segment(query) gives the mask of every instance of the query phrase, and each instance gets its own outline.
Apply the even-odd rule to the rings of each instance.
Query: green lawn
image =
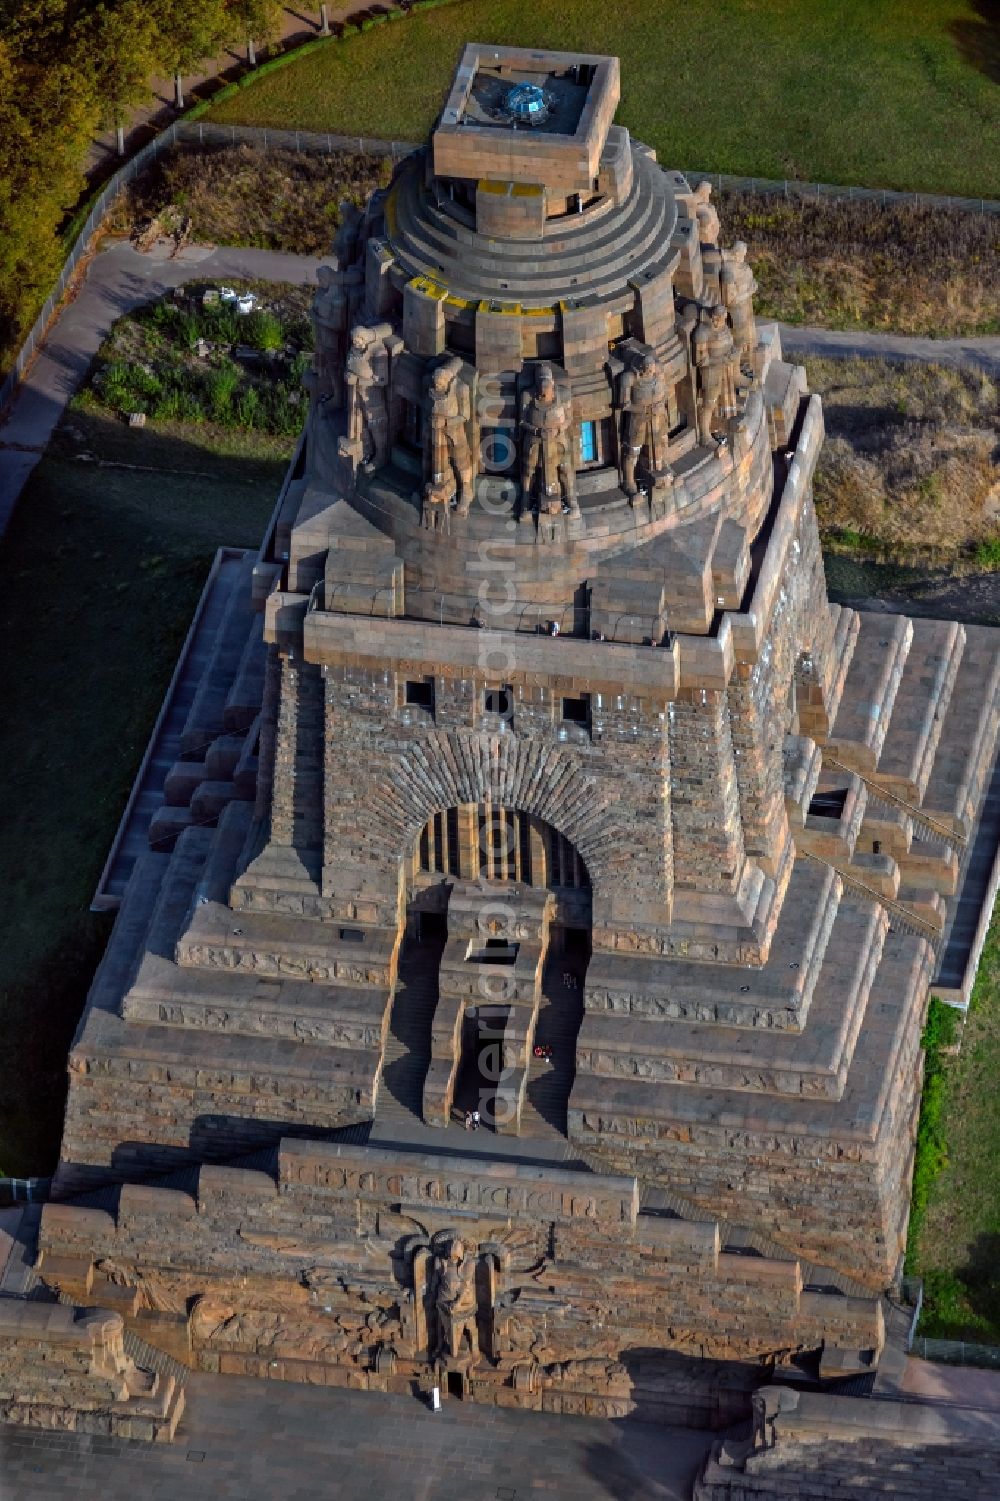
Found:
[[[919,1332],[929,1336],[1000,1344],[1000,1092],[996,1083],[1000,1077],[1000,918],[997,914],[985,948],[959,1053],[944,1059],[942,1122],[946,1163],[933,1185],[909,1249],[908,1269],[925,1280],[925,1309]]]
[[[82,433],[78,440],[59,433],[29,483],[0,547],[0,682],[3,686],[0,736],[0,889],[4,891],[0,943],[0,1172],[22,1175],[52,1171],[61,1128],[66,1054],[89,982],[111,924],[87,909],[214,552],[220,544],[255,545],[262,534],[284,471],[289,442],[195,427],[150,427],[139,433],[91,412],[72,411],[66,425]],[[81,449],[142,469],[97,466],[73,459]]]
[[[431,128],[462,45],[467,39],[618,54],[623,59],[621,121],[658,151],[661,161],[681,168],[1000,197],[1000,91],[989,75],[995,43],[977,0],[619,0],[567,0],[558,6],[533,0],[464,0],[330,45],[256,82],[216,107],[207,118],[228,122],[421,140]]]

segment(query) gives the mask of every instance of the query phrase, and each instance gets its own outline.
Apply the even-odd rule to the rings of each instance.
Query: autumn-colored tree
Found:
[[[148,13],[156,34],[156,56],[158,65],[174,78],[175,104],[178,110],[184,109],[183,77],[197,69],[199,65],[216,56],[233,31],[224,0],[151,0]]]
[[[284,8],[280,0],[226,0],[226,7],[229,18],[229,35],[232,40],[241,42],[246,46],[248,61],[251,67],[256,67],[258,47],[265,48],[280,38]]]
[[[11,32],[10,38],[0,38],[0,344],[8,349],[21,333],[57,275],[64,253],[56,231],[85,188],[82,166],[85,152],[98,123],[99,111],[91,84],[72,61],[60,61],[41,47],[34,56],[25,34]]]
[[[158,36],[150,21],[146,6],[139,0],[118,0],[113,4],[100,4],[83,16],[74,29],[73,42],[80,55],[87,59],[90,82],[99,107],[101,123],[115,127],[119,155],[124,155],[124,126],[130,107],[149,95],[151,76],[158,62]]]

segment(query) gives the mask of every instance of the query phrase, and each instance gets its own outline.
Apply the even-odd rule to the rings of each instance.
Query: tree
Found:
[[[284,10],[281,0],[227,0],[227,11],[230,18],[230,38],[244,42],[247,48],[248,63],[255,68],[257,60],[256,51],[258,45],[265,48],[280,37]]]
[[[174,77],[175,103],[178,110],[184,109],[183,77],[193,71],[205,60],[215,57],[230,36],[231,25],[224,0],[152,0],[150,16],[156,31],[155,50],[158,65]]]
[[[77,29],[88,64],[103,123],[115,126],[119,156],[124,154],[124,123],[130,106],[149,94],[151,76],[157,64],[157,39],[141,0],[121,0],[113,6],[102,4],[82,18]]]
[[[91,83],[72,61],[57,61],[41,48],[39,57],[33,57],[29,40],[23,35],[0,41],[0,346],[11,348],[21,336],[56,277],[64,253],[56,231],[86,186],[81,167],[99,115]]]

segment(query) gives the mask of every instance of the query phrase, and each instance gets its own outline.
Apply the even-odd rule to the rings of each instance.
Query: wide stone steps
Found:
[[[873,774],[885,740],[913,634],[912,622],[906,617],[864,614],[861,618],[861,627],[845,682],[843,694],[827,740],[828,751],[839,761],[862,774]]]
[[[520,1124],[520,1135],[532,1137],[556,1133],[565,1136],[567,1128],[567,1103],[576,1073],[575,1059],[577,1038],[583,1016],[584,975],[562,955],[550,952],[546,960],[542,984],[542,996],[534,1033],[534,1043],[552,1047],[553,1059],[551,1063],[530,1054],[528,1073]],[[567,975],[577,984],[567,983]]]
[[[975,835],[965,853],[954,898],[948,902],[943,941],[940,947],[939,965],[935,983],[944,989],[961,990],[966,980],[966,972],[972,956],[984,905],[987,899],[1000,845],[1000,755],[995,755],[991,776],[981,804]]]
[[[956,678],[952,705],[935,755],[922,804],[922,811],[943,829],[950,829],[964,841],[971,833],[978,799],[983,785],[992,770],[992,752],[1000,719],[1000,653],[995,629],[966,626],[966,644]]]
[[[375,1120],[381,1127],[390,1124],[402,1130],[422,1122],[422,1102],[424,1081],[431,1058],[431,1029],[438,998],[438,974],[443,941],[422,941],[406,938],[400,956],[397,982],[385,1044]]]
[[[441,280],[454,292],[474,300],[509,292],[510,299],[552,303],[579,281],[585,281],[588,296],[618,291],[622,280],[660,257],[667,237],[669,194],[656,166],[637,162],[636,184],[626,204],[618,212],[560,222],[558,236],[552,234],[538,245],[538,261],[526,263],[524,244],[508,247],[499,240],[486,257],[472,230],[460,224],[425,193],[419,171],[404,172],[393,197],[390,214],[393,247],[407,271]],[[510,260],[510,279],[505,278],[505,262]]]
[[[260,711],[263,695],[266,659],[266,648],[263,637],[264,619],[263,612],[258,612],[252,622],[234,680],[225,700],[224,719],[227,730],[234,732],[245,732]]]
[[[877,764],[875,780],[892,792],[912,803],[919,803],[923,796],[949,706],[966,639],[965,629],[956,622],[916,618],[912,623],[912,640],[896,696],[888,731]]]
[[[251,631],[257,617],[252,607],[251,593],[254,558],[249,555],[242,563],[213,644],[211,654],[199,682],[187,716],[180,743],[182,759],[195,759],[204,754],[213,738],[226,732],[225,706]]]

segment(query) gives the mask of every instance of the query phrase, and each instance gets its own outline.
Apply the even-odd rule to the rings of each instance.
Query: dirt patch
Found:
[[[111,231],[130,234],[156,218],[163,232],[174,233],[190,219],[190,235],[196,241],[316,255],[328,252],[340,218],[339,204],[345,199],[361,206],[373,190],[388,183],[392,164],[385,158],[346,152],[321,154],[240,146],[231,148],[173,149],[164,153],[119,196],[106,224]]]
[[[788,322],[839,329],[859,328],[946,337],[1000,332],[1000,215],[857,199],[808,198],[793,194],[788,198],[724,190],[719,203],[726,239],[745,239],[759,287],[758,315]]]
[[[981,373],[958,368],[855,359],[807,361],[809,384],[823,399],[827,436],[814,479],[817,513],[825,546],[862,562],[901,565],[937,573],[961,570],[987,574],[1000,565],[1000,425],[997,384]]]

